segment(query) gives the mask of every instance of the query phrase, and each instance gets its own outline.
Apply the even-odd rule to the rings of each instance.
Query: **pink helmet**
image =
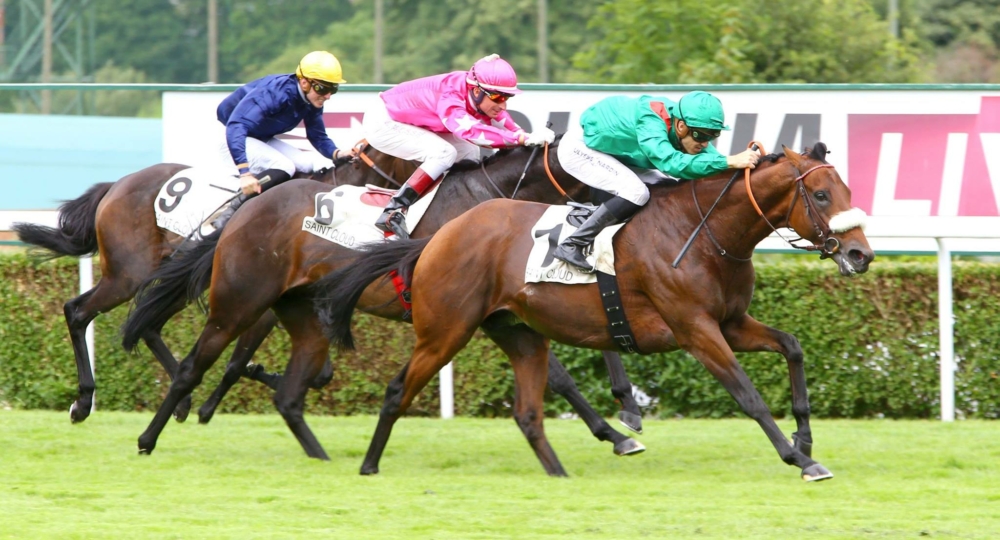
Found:
[[[512,95],[522,93],[517,87],[517,76],[511,65],[496,54],[492,54],[477,61],[467,73],[466,83],[473,86],[479,86],[488,91]]]

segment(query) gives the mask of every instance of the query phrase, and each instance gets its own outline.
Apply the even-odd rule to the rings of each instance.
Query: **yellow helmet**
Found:
[[[334,55],[326,51],[313,51],[304,56],[300,62],[296,70],[296,74],[299,78],[303,78],[339,84],[347,82],[342,77],[342,71],[341,64]]]

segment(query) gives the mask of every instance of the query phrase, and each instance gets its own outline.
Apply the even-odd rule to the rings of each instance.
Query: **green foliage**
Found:
[[[576,67],[591,73],[597,82],[620,83],[806,83],[916,82],[921,78],[913,37],[896,40],[889,35],[886,25],[864,0],[808,2],[763,0],[726,0],[706,9],[697,0],[681,0],[677,2],[646,2],[642,0],[619,0],[601,6],[588,27],[602,37],[587,44],[575,58]],[[850,39],[845,39],[845,30],[850,32]]]
[[[751,312],[759,321],[797,336],[803,348],[813,414],[822,417],[932,418],[939,414],[936,270],[933,262],[877,262],[869,273],[856,279],[840,279],[830,264],[778,258],[757,266],[758,280]],[[76,264],[70,260],[34,266],[22,255],[0,257],[0,299],[5,311],[0,323],[0,401],[18,408],[65,409],[77,394],[73,356],[62,313],[62,303],[76,295]],[[1000,267],[976,262],[957,262],[954,269],[956,379],[958,415],[971,418],[1000,418],[1000,338],[994,322],[1000,311]],[[409,326],[361,315],[354,322],[359,351],[335,356],[334,382],[309,396],[308,409],[315,414],[373,414],[380,409],[386,383],[402,368],[414,343]],[[626,368],[634,384],[654,400],[646,412],[654,416],[727,417],[741,414],[733,400],[699,363],[681,351],[665,354],[625,355]],[[144,410],[158,406],[170,380],[144,347],[133,357],[119,348],[117,329],[128,311],[121,307],[96,319],[98,402],[101,409]],[[454,359],[457,414],[508,417],[513,397],[513,376],[504,355],[480,334]],[[586,396],[603,415],[615,412],[601,353],[556,345],[554,349]],[[772,352],[736,355],[776,416],[789,416],[791,400],[786,362]],[[204,323],[204,315],[190,308],[166,327],[163,338],[179,358],[192,346]],[[257,383],[239,383],[223,402],[222,412],[271,412],[270,391]],[[275,331],[254,359],[272,370],[282,370],[291,351],[286,333]],[[434,416],[439,411],[436,378],[412,406],[411,415]],[[195,394],[196,404],[205,400],[223,374],[221,366],[211,369]],[[554,396],[546,404],[549,416],[572,412],[566,401]]]

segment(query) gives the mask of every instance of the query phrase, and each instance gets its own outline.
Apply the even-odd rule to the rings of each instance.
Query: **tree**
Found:
[[[699,0],[680,0],[673,2],[647,2],[643,0],[617,0],[603,5],[587,26],[601,36],[575,57],[575,66],[593,73],[596,82],[639,83],[791,83],[908,82],[920,80],[922,75],[912,36],[897,40],[889,35],[885,21],[881,21],[866,0],[822,0],[818,2],[800,2],[792,0],[723,0],[706,9]]]
[[[940,82],[1000,82],[1000,11],[995,0],[921,0],[916,7],[923,24],[920,30],[927,41],[936,48],[936,79]]]

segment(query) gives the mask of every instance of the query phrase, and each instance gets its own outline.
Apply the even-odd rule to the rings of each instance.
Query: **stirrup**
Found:
[[[406,240],[411,237],[406,229],[404,215],[399,210],[394,210],[383,214],[384,219],[380,218],[375,225],[380,230],[394,234],[401,239]]]

